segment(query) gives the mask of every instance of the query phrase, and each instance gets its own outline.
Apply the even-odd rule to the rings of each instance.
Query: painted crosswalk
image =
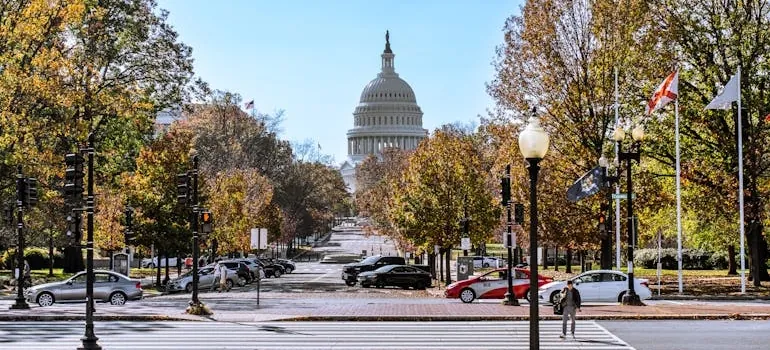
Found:
[[[529,349],[528,321],[477,321],[473,322],[270,322],[248,323],[197,322],[97,322],[95,332],[103,349],[115,350],[172,349],[196,350],[201,349],[358,349],[464,349]],[[54,350],[75,348],[81,344],[80,338],[83,334],[83,321],[73,322],[28,322],[0,323],[0,343],[5,350],[22,349]],[[540,325],[540,349],[608,349],[625,350],[633,348],[598,324],[592,321],[579,321],[575,339],[560,339],[561,321],[542,321]]]

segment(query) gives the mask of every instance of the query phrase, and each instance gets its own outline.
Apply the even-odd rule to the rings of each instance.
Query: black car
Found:
[[[356,283],[358,274],[367,271],[372,271],[384,266],[393,265],[405,265],[405,260],[403,257],[393,256],[378,256],[371,256],[355,264],[344,265],[342,270],[341,279],[349,286],[354,286]]]
[[[296,270],[296,267],[293,261],[285,259],[275,259],[275,262],[283,267],[286,274],[289,274]]]
[[[238,277],[244,279],[247,284],[252,282],[253,280],[252,276],[249,269],[247,265],[241,262],[232,260],[230,261],[220,261],[220,263],[225,265],[229,269],[237,271]]]
[[[388,265],[377,269],[373,271],[369,271],[358,274],[357,278],[363,288],[367,288],[374,285],[378,288],[383,288],[387,286],[397,286],[406,289],[411,288],[423,290],[431,285],[431,275],[423,270],[411,266],[401,265]]]
[[[249,259],[254,261],[261,266],[265,274],[266,279],[267,278],[273,277],[277,278],[281,276],[285,272],[283,267],[278,264],[274,264],[268,261],[261,259]]]

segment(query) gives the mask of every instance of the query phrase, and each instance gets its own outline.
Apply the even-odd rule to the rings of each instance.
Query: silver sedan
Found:
[[[137,280],[132,280],[127,276],[111,271],[94,271],[94,280],[93,293],[95,301],[100,301],[109,302],[113,305],[123,305],[128,300],[137,300],[142,298],[143,294],[141,283]],[[86,299],[86,272],[80,272],[70,278],[63,281],[39,285],[31,287],[27,292],[26,297],[27,301],[31,303],[36,303],[41,306],[49,306],[57,302],[84,302]]]

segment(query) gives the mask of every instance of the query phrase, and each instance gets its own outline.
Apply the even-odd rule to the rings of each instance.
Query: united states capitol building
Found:
[[[422,111],[416,101],[415,93],[407,82],[400,78],[395,71],[394,62],[395,55],[391,49],[389,39],[389,33],[386,33],[386,42],[384,51],[381,56],[382,62],[381,72],[365,86],[361,94],[359,103],[353,113],[354,119],[353,128],[348,130],[347,137],[348,160],[341,165],[340,170],[344,180],[351,193],[356,192],[356,168],[358,164],[372,154],[379,155],[382,150],[389,147],[393,147],[405,150],[414,150],[421,140],[427,137],[428,133],[422,126]]]

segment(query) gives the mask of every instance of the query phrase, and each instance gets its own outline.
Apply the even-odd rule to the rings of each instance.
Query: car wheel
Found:
[[[192,293],[193,289],[193,285],[192,283],[188,283],[185,287],[186,288],[184,288],[187,293]]]
[[[483,266],[483,268],[488,268],[491,266],[487,263],[484,263]]]
[[[148,269],[154,269],[155,267],[154,263],[149,263],[147,266]]]
[[[556,304],[556,300],[558,297],[560,293],[559,291],[555,291],[550,294],[549,300],[551,304]]]
[[[381,289],[385,287],[385,284],[383,282],[379,281],[376,284],[376,288],[377,288]]]
[[[287,274],[289,274],[293,272],[293,268],[291,267],[286,267],[286,269],[285,270]]]
[[[39,306],[44,307],[53,305],[55,301],[53,294],[52,294],[48,292],[45,292],[40,294],[37,298],[37,302]]]
[[[110,304],[113,305],[124,305],[126,302],[127,297],[124,293],[120,292],[115,292],[110,295]]]
[[[462,302],[466,303],[470,303],[476,298],[475,293],[472,289],[468,288],[464,288],[460,293],[459,297]]]
[[[355,281],[347,280],[346,279],[345,283],[347,286],[351,286],[351,287],[355,285],[356,283]]]
[[[623,298],[626,293],[626,291],[624,291],[620,293],[618,297],[618,302],[621,303]]]
[[[370,284],[366,283],[361,283],[361,287],[366,288],[370,288]]]
[[[274,276],[275,278],[279,278],[282,274],[280,270],[275,270],[274,272]]]
[[[416,282],[414,286],[415,290],[422,290],[426,289],[423,282]]]
[[[227,279],[226,282],[226,286],[229,291],[230,288],[231,290],[234,285],[234,284],[233,280],[229,279]]]
[[[524,297],[529,303],[530,299],[530,291],[529,289],[524,292]]]

